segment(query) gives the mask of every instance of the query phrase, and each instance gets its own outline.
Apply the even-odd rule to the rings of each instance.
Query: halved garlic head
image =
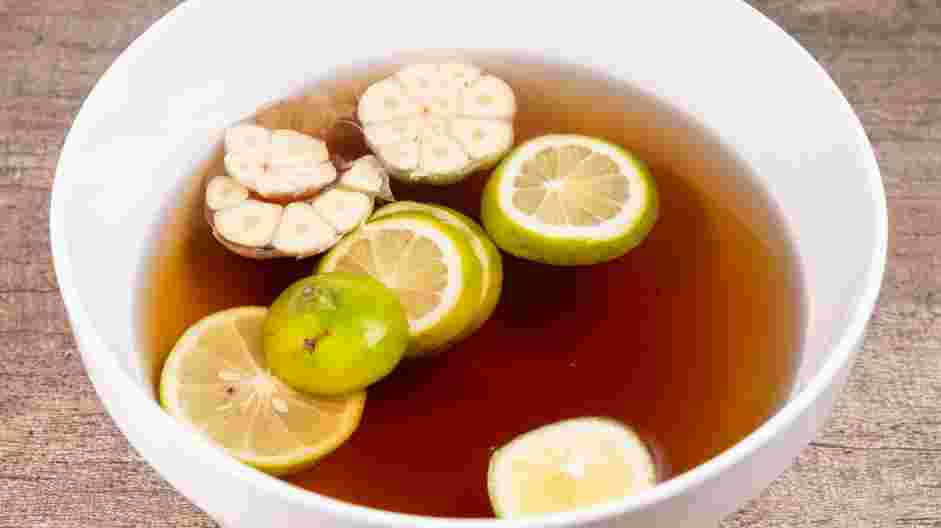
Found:
[[[359,99],[357,112],[368,144],[392,175],[403,181],[436,184],[450,184],[459,181],[472,171],[493,166],[511,148],[513,141],[513,118],[516,112],[515,96],[509,85],[497,77],[483,73],[473,65],[457,63],[440,64],[418,64],[407,66],[394,75],[370,86]]]
[[[270,130],[253,124],[240,124],[226,130],[224,164],[229,175],[241,184],[264,198],[283,200],[302,198],[312,196],[335,180],[337,176],[336,170],[330,161],[326,145],[322,140],[291,130]]]
[[[231,158],[232,151],[225,158],[228,174],[214,177],[207,183],[205,191],[205,211],[215,237],[230,250],[245,257],[260,259],[283,257],[303,258],[324,252],[338,242],[342,235],[354,229],[367,220],[373,209],[375,198],[391,200],[387,173],[380,162],[370,155],[355,160],[347,170],[337,178],[335,168],[329,161],[320,163],[311,160],[330,158],[326,146],[314,138],[289,131],[268,132],[264,128],[252,125],[237,125],[226,134],[226,147],[236,153],[237,168]],[[261,171],[253,160],[268,159]],[[272,189],[277,189],[277,204],[270,201]],[[316,191],[297,194],[294,190],[300,187]],[[242,162],[253,168],[239,172]]]

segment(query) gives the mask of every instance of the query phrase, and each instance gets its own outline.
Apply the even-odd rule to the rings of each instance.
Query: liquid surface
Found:
[[[582,416],[610,416],[633,426],[654,450],[663,480],[691,469],[741,440],[770,416],[789,394],[799,341],[800,306],[792,260],[774,237],[782,235],[772,216],[742,220],[730,208],[732,195],[722,190],[748,180],[747,171],[706,138],[705,133],[657,103],[606,81],[559,67],[534,64],[524,67],[495,63],[489,68],[507,79],[517,92],[520,108],[516,121],[517,141],[551,132],[573,132],[601,136],[623,145],[648,161],[661,193],[661,218],[646,241],[626,256],[608,264],[578,268],[551,267],[504,256],[505,273],[503,297],[492,319],[468,340],[439,357],[406,362],[369,392],[362,424],[349,441],[309,471],[287,479],[294,484],[345,501],[398,512],[453,517],[492,517],[485,488],[489,453],[517,435],[558,420]],[[139,293],[142,343],[155,374],[183,329],[203,316],[235,305],[268,305],[289,284],[313,270],[316,260],[251,261],[229,253],[213,239],[203,219],[201,189],[205,176],[222,172],[219,153],[189,181],[179,202],[170,204],[145,269],[147,287]],[[396,198],[447,204],[478,218],[479,198],[487,174],[476,174],[460,185],[445,188],[393,187]],[[303,104],[289,103],[263,111],[264,124],[314,130],[317,117],[297,116]],[[353,95],[367,84],[366,76],[341,77],[318,88],[318,93]],[[350,157],[364,149],[353,133],[345,133],[332,140],[331,149]],[[760,194],[747,195],[768,211]]]

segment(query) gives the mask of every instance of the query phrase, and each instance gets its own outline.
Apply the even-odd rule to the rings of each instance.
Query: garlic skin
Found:
[[[512,88],[500,78],[484,73],[474,65],[459,63],[417,64],[407,66],[395,74],[368,87],[359,100],[357,111],[368,144],[391,175],[404,182],[443,185],[456,183],[475,170],[490,168],[498,162],[512,146],[514,137],[513,121],[516,111],[516,100]]]

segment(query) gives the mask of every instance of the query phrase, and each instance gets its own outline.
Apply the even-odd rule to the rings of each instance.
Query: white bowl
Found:
[[[886,257],[887,219],[884,191],[872,149],[856,116],[829,77],[794,40],[745,3],[737,0],[632,2],[584,0],[560,8],[541,1],[474,0],[471,8],[444,2],[242,2],[190,0],[160,20],[121,55],[88,96],[68,136],[57,169],[51,207],[51,236],[56,272],[83,361],[106,408],[133,445],[179,491],[225,526],[491,527],[499,521],[423,518],[378,511],[333,500],[292,486],[238,464],[199,436],[186,431],[159,409],[138,348],[133,312],[141,265],[156,218],[182,180],[218,139],[223,127],[271,99],[289,94],[338,67],[386,56],[392,51],[436,48],[513,50],[597,70],[683,112],[716,133],[754,172],[757,186],[764,189],[778,208],[796,247],[807,305],[802,361],[794,394],[782,409],[746,439],[704,464],[645,493],[610,505],[521,522],[502,522],[507,526],[712,526],[754,496],[786,468],[824,422],[845,379],[877,297]],[[735,199],[744,212],[752,203],[741,191]]]

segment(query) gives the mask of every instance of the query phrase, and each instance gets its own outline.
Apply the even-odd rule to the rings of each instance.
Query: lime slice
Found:
[[[658,195],[652,177],[644,164],[620,147],[600,139],[577,135],[547,135],[530,140],[513,150],[493,173],[484,190],[482,202],[482,221],[493,240],[501,249],[522,258],[555,265],[582,265],[603,262],[619,257],[641,242],[651,230],[658,216]]]
[[[442,351],[459,340],[473,322],[480,298],[481,267],[465,236],[461,232],[425,213],[401,212],[367,223],[346,237],[321,259],[317,272],[340,271],[369,274],[397,293],[408,317],[411,340],[406,355],[413,357]]]
[[[372,216],[373,220],[404,211],[427,212],[439,220],[460,230],[465,235],[481,266],[482,271],[481,284],[481,295],[477,313],[474,321],[467,331],[468,336],[478,330],[490,318],[498,303],[501,293],[503,276],[501,255],[482,227],[470,217],[456,210],[440,205],[408,201],[398,201],[386,205],[377,210]]]
[[[296,472],[309,466],[344,442],[358,426],[365,401],[365,392],[360,391],[341,397],[312,397],[295,391],[267,372],[262,363],[262,331],[268,311],[265,307],[240,307],[219,312],[202,319],[187,330],[175,345],[164,366],[160,382],[161,405],[173,417],[205,434],[238,460],[272,474],[281,475]]]
[[[492,455],[488,475],[488,486],[493,509],[499,517],[514,518],[573,510],[617,500],[652,487],[656,484],[656,468],[648,449],[632,430],[618,422],[609,419],[589,417],[562,421],[525,433],[499,449]]]

